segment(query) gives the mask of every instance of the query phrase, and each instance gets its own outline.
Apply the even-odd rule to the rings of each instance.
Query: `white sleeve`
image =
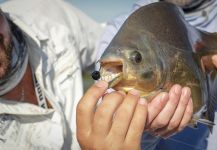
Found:
[[[97,49],[100,39],[101,36],[105,26],[102,26],[104,25],[97,22],[96,22],[81,12],[80,12],[76,15],[78,15],[80,23],[80,30],[81,38],[79,41],[79,45],[80,55],[82,67],[83,69],[89,66],[95,62],[96,61]]]
[[[104,33],[103,34],[103,35],[98,48],[97,59],[98,61],[98,59],[102,54],[111,41],[118,31],[120,27],[124,21],[125,19],[121,17],[118,18],[121,20],[119,24],[117,23],[117,19],[111,21],[107,23],[107,25]]]
[[[104,29],[104,27],[102,23],[97,22],[84,13],[82,11],[71,5],[66,2],[63,3],[63,8],[68,18],[67,23],[68,24],[69,24],[71,36],[74,38],[74,43],[80,56],[80,62],[82,66],[82,70],[83,69],[93,64],[96,60],[96,47],[98,46],[100,38]]]

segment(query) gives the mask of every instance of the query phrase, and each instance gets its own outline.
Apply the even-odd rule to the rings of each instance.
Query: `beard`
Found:
[[[2,42],[0,45],[0,79],[2,79],[10,72],[11,68],[11,50],[10,46],[3,46]]]

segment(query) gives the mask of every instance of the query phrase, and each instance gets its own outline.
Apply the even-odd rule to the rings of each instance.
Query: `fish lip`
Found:
[[[101,65],[101,66],[106,64],[111,63],[116,64],[123,65],[123,60],[121,59],[111,59],[113,60],[109,59],[100,59],[99,62]]]
[[[103,80],[109,83],[109,88],[111,88],[118,84],[121,80],[123,77],[124,65],[123,60],[119,59],[112,59],[114,60],[109,59],[105,59],[103,60],[99,60],[100,66],[100,72],[101,76],[100,80]]]

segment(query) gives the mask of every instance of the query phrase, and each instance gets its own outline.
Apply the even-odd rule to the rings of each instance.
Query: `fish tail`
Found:
[[[215,123],[206,119],[200,119],[198,120],[197,121],[197,122],[207,125],[211,133],[212,133],[213,129],[213,127],[215,124]]]
[[[206,125],[207,125],[207,126],[209,129],[212,134],[213,128],[213,127],[215,124],[215,123],[209,120],[207,119],[209,118],[201,118],[198,116],[194,116],[188,126],[195,129],[199,126],[196,124],[200,123]]]
[[[217,107],[217,91],[216,89],[217,85],[217,81],[216,77],[214,80],[211,75],[211,74],[207,76],[208,82],[209,82],[208,85],[208,89],[209,93],[207,102],[206,107],[205,118],[211,122],[214,122],[215,118],[215,114]]]
[[[200,123],[206,125],[207,125],[207,126],[209,129],[212,134],[212,131],[214,124],[215,126],[214,119],[212,118],[210,118],[210,114],[209,113],[211,112],[207,111],[207,107],[208,106],[204,105],[199,112],[195,113],[192,118],[191,121],[188,126],[195,129],[195,127],[196,129],[198,125],[196,124]],[[213,113],[212,117],[214,115]]]

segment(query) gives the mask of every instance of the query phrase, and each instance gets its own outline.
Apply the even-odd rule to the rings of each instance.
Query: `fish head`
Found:
[[[169,57],[169,53],[174,53],[171,47],[176,47],[182,49],[187,49],[191,47],[187,32],[189,29],[179,8],[173,4],[161,2],[141,7],[130,15],[122,25],[104,52],[99,61],[101,67],[100,70],[101,80],[109,81],[109,85],[116,90],[122,90],[127,91],[134,89],[140,91],[142,97],[147,97],[154,92],[161,90],[164,86],[165,89],[169,77],[171,60]]]
[[[105,51],[99,61],[100,65],[100,70],[101,80],[104,80],[108,82],[110,87],[116,90],[122,90],[127,92],[132,89],[136,89],[140,92],[142,97],[146,97],[152,92],[159,90],[162,86],[165,80],[166,74],[166,68],[164,55],[162,54],[162,50],[155,40],[146,34],[141,34],[141,36],[138,36],[131,39],[123,44],[118,43],[117,40],[114,39]]]

